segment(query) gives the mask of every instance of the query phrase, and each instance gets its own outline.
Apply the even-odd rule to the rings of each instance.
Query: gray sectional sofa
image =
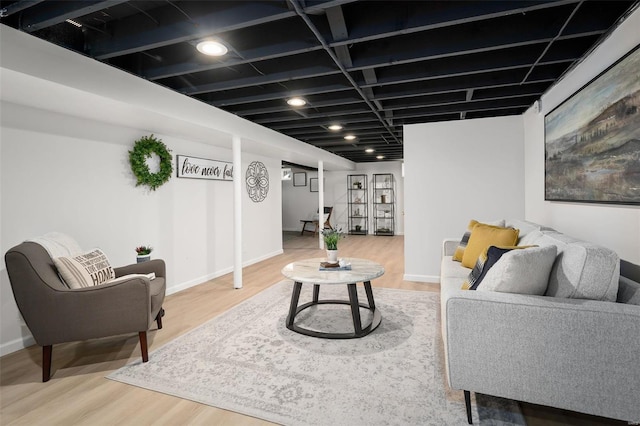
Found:
[[[441,313],[447,377],[451,389],[464,390],[470,424],[470,391],[627,421],[636,424],[640,421],[640,283],[619,275],[620,262],[616,253],[604,247],[576,239],[540,225],[525,221],[507,220],[506,225],[520,230],[518,245],[557,246],[557,255],[550,272],[548,285],[544,296],[481,290],[483,283],[474,291],[460,289],[470,270],[451,258],[460,240],[444,240],[441,269]]]

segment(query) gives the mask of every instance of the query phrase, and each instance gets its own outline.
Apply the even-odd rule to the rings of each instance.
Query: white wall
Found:
[[[534,106],[524,114],[525,136],[525,215],[526,219],[547,225],[573,236],[607,246],[617,252],[621,258],[636,264],[640,264],[640,206],[631,206],[579,203],[548,202],[544,200],[544,116],[587,83],[640,43],[640,9],[638,9],[587,58],[542,97],[542,108],[539,114]]]
[[[83,248],[101,247],[115,266],[135,262],[135,246],[148,243],[155,248],[152,257],[166,259],[169,294],[231,271],[233,264],[233,182],[173,178],[154,192],[136,185],[128,163],[128,151],[135,140],[149,132],[143,129],[132,129],[58,114],[3,102],[0,134],[1,232],[0,252],[4,253],[13,246],[27,239],[52,231],[63,232],[75,237]],[[243,189],[243,260],[246,265],[281,253],[281,214],[280,159],[263,157],[243,152],[243,169],[235,174],[242,180],[250,161],[263,161],[273,179],[267,198],[262,203],[253,203]],[[18,349],[31,342],[28,330],[19,324],[19,315],[13,299],[3,258],[0,264],[1,329],[0,348],[3,354]],[[156,133],[175,154],[188,155],[232,162],[232,152],[227,149]],[[31,119],[15,122],[10,119],[18,115]]]
[[[360,163],[356,165],[356,170],[347,172],[331,171],[324,171],[325,183],[325,206],[334,206],[331,221],[332,225],[341,227],[345,232],[348,228],[347,205],[347,175],[352,174],[367,174],[369,179],[369,188],[372,188],[373,173],[393,173],[396,186],[396,235],[404,234],[404,183],[401,173],[402,162],[396,161],[380,161],[382,162]],[[283,230],[292,231],[301,231],[300,219],[313,218],[318,207],[318,192],[310,193],[309,178],[317,178],[317,172],[294,169],[291,172],[307,172],[307,185],[303,187],[293,187],[293,180],[282,182],[283,212]],[[370,203],[369,208],[370,223],[369,230],[373,234],[372,208]],[[371,192],[368,199],[371,203]]]
[[[521,116],[502,117],[410,125],[404,126],[405,190],[405,280],[439,282],[439,276],[442,240],[446,238],[460,239],[470,219],[483,220],[524,217],[524,206],[523,121]]]
[[[266,200],[254,204],[243,191],[243,264],[249,264],[282,252],[281,225],[282,200],[280,180],[280,165],[282,160],[305,164],[321,159],[328,169],[349,170],[356,166],[350,161],[96,61],[0,24],[0,99],[1,103],[0,150],[0,248],[2,253],[25,239],[53,230],[65,232],[76,238],[83,247],[101,246],[116,266],[134,261],[133,247],[142,243],[155,246],[154,256],[167,260],[169,293],[197,284],[207,279],[233,271],[233,187],[232,183],[173,178],[154,193],[137,187],[128,165],[127,153],[136,139],[152,133],[161,138],[175,153],[231,162],[231,134],[242,139],[242,170],[236,171],[236,176],[244,181],[247,165],[253,161],[261,161],[267,166],[270,177],[270,190]],[[0,355],[19,349],[33,342],[28,331],[20,322],[11,291],[3,257],[0,264]]]

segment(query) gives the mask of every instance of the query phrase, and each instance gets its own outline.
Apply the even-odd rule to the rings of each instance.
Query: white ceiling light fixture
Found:
[[[292,98],[291,98],[286,101],[288,105],[293,106],[303,106],[307,103],[305,99],[298,97],[294,97]]]
[[[365,150],[366,153],[372,153],[376,151],[372,148],[368,148],[366,149]]]
[[[328,129],[334,131],[338,131],[344,128],[342,127],[344,126],[337,124],[333,124],[329,126]]]
[[[228,52],[228,48],[223,44],[217,41],[209,40],[199,42],[196,46],[197,50],[202,53],[206,55],[213,56],[223,56]]]
[[[384,155],[379,155],[375,157],[380,160],[380,159],[384,159],[385,158]]]
[[[70,19],[66,19],[66,22],[80,28],[81,26],[82,28],[82,24],[76,21]]]
[[[344,138],[346,140],[351,141],[356,139],[356,136],[351,134],[347,134],[349,135],[345,135]]]

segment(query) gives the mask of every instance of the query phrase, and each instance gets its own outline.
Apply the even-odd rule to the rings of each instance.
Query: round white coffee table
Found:
[[[382,265],[365,259],[349,258],[342,259],[351,265],[351,270],[320,270],[320,264],[327,259],[319,258],[298,261],[288,264],[281,271],[284,276],[294,281],[294,285],[289,312],[286,321],[287,328],[298,333],[315,337],[334,339],[340,339],[359,338],[367,335],[377,328],[381,321],[381,314],[376,308],[370,281],[383,275],[385,271]],[[330,333],[307,329],[295,324],[295,316],[307,308],[321,304],[341,304],[350,305],[354,328],[354,333]],[[347,285],[349,300],[319,300],[320,285],[334,285],[336,284]],[[312,301],[299,306],[298,305],[302,284],[314,284]],[[363,327],[361,321],[359,307],[370,310],[373,315],[371,323]],[[368,305],[359,303],[356,286],[357,282],[362,282],[368,299]]]

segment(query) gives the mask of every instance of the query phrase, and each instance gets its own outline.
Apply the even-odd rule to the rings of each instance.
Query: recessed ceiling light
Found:
[[[373,153],[375,150],[372,148],[368,148],[364,150],[366,151],[365,152],[369,153]]]
[[[298,97],[294,97],[287,100],[287,104],[291,106],[302,106],[306,105],[307,101],[302,98]]]
[[[356,138],[356,136],[351,134],[347,135],[345,135],[344,138],[345,140],[349,140],[349,141],[357,139]]]
[[[329,130],[336,131],[340,130],[344,127],[338,124],[333,124],[333,125],[328,126]]]
[[[199,42],[196,46],[197,50],[206,55],[213,56],[220,56],[225,55],[228,51],[227,47],[221,43],[216,41],[208,40]]]
[[[375,158],[380,159],[384,159],[385,158],[384,155],[379,155]]]

